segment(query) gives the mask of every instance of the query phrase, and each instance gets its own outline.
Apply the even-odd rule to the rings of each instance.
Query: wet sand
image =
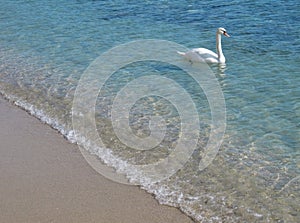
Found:
[[[2,98],[0,98],[0,213],[0,222],[74,222],[125,223],[158,222],[186,223],[193,222],[176,208],[161,205],[149,194],[135,186],[122,185],[111,181],[100,175],[87,164],[76,145],[70,143],[54,130]]]

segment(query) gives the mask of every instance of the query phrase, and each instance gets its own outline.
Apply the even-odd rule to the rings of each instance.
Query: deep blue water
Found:
[[[300,222],[300,202],[300,154],[299,150],[300,144],[300,99],[299,76],[300,28],[299,22],[300,6],[299,1],[213,1],[147,1],[141,2],[123,1],[4,1],[0,0],[0,90],[4,95],[61,131],[65,136],[70,136],[72,128],[71,115],[73,96],[79,80],[83,72],[93,60],[111,48],[131,41],[145,39],[158,39],[172,41],[190,48],[197,47],[204,47],[215,51],[215,32],[218,27],[225,27],[232,38],[222,38],[223,50],[227,60],[225,68],[220,69],[216,66],[211,67],[218,80],[225,98],[227,119],[224,141],[214,162],[205,170],[201,172],[196,169],[199,159],[196,152],[185,168],[169,179],[153,185],[141,185],[148,191],[155,194],[160,202],[179,207],[186,213],[198,221],[211,222]],[[193,99],[201,98],[201,102],[196,102],[198,108],[204,113],[199,120],[206,123],[209,116],[208,105],[199,89],[193,88],[192,81],[173,67],[150,63],[129,67],[116,73],[108,92],[101,95],[103,103],[98,103],[101,118],[107,118],[103,105],[109,105],[119,87],[139,76],[154,74],[173,75],[175,80],[184,86]],[[107,134],[107,146],[120,156],[132,159],[118,150],[118,144],[111,143],[108,139],[113,133],[108,126],[99,122],[98,128]],[[137,114],[143,113],[152,114],[154,109],[148,105],[137,109]],[[176,112],[166,119],[171,122]],[[142,127],[137,122],[135,131]],[[176,130],[176,123],[169,125]],[[164,156],[158,152],[154,157]],[[148,134],[146,129],[143,134]]]

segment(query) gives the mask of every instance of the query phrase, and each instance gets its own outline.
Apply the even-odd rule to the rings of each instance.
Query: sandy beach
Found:
[[[0,98],[0,138],[1,142],[0,151],[0,222],[99,222],[103,223],[120,222],[126,223],[143,222],[168,222],[177,223],[193,222],[176,208],[161,205],[149,194],[135,186],[122,185],[111,181],[100,175],[87,164],[76,145],[70,143],[54,130],[2,98]]]

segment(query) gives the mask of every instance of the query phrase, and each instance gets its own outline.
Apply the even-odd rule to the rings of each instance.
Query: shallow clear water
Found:
[[[157,112],[163,116],[168,124],[169,131],[161,147],[153,152],[134,152],[125,149],[116,138],[109,121],[111,103],[119,89],[137,77],[155,74],[174,78],[180,84],[186,88],[201,112],[200,122],[203,127],[199,141],[199,147],[184,168],[168,179],[154,184],[144,182],[142,187],[154,194],[160,202],[178,207],[195,220],[209,222],[300,222],[300,156],[299,147],[300,99],[299,76],[300,29],[299,20],[300,4],[297,0],[283,1],[242,1],[175,1],[146,1],[142,3],[134,3],[128,1],[25,1],[1,1],[0,14],[0,91],[7,97],[59,130],[72,141],[72,132],[71,113],[74,91],[83,72],[93,60],[109,49],[122,43],[140,39],[162,39],[176,42],[189,48],[202,47],[215,50],[215,29],[221,26],[226,28],[232,38],[223,39],[223,49],[227,60],[225,69],[212,68],[220,84],[225,97],[227,117],[227,126],[224,141],[214,162],[205,170],[198,172],[198,166],[201,155],[201,145],[206,143],[210,113],[208,104],[202,91],[193,85],[192,81],[178,69],[168,65],[154,62],[133,64],[120,70],[111,77],[104,91],[100,93],[97,102],[97,127],[106,145],[115,156],[129,163],[151,162],[166,156],[172,148],[172,143],[178,139],[178,114],[172,105],[158,97],[142,100],[133,108],[130,123],[134,132],[138,135],[146,137],[149,133],[147,117]],[[121,167],[107,157],[102,156],[105,162]],[[134,175],[128,173],[133,180]]]

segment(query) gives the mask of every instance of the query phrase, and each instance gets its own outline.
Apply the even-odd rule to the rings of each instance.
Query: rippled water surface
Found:
[[[200,172],[198,168],[210,129],[209,125],[211,117],[209,105],[204,93],[187,74],[172,65],[153,61],[130,64],[114,73],[106,83],[105,87],[99,94],[96,105],[96,122],[98,131],[111,156],[97,153],[103,161],[125,172],[131,180],[142,182],[142,187],[155,195],[161,203],[178,207],[198,222],[300,222],[300,142],[299,127],[300,119],[299,56],[300,48],[299,1],[210,1],[147,1],[136,3],[129,1],[6,1],[0,0],[0,90],[2,94],[44,121],[56,128],[73,142],[71,115],[74,93],[81,75],[93,60],[111,48],[130,41],[145,39],[160,39],[176,42],[189,48],[200,47],[215,50],[215,30],[219,27],[225,27],[232,38],[222,38],[223,50],[227,60],[226,67],[211,66],[225,96],[227,125],[223,143],[218,154],[210,166]],[[199,115],[201,130],[197,148],[190,159],[181,170],[169,178],[157,183],[146,182],[134,175],[134,169],[122,167],[124,163],[144,164],[162,159],[169,155],[180,136],[180,117],[176,107],[163,98],[157,96],[141,98],[131,110],[129,122],[134,134],[140,137],[149,137],[149,117],[157,115],[163,117],[168,126],[166,136],[159,146],[153,151],[138,151],[127,148],[119,141],[114,132],[110,120],[112,103],[120,89],[138,77],[157,75],[173,79],[183,87],[195,102]]]

